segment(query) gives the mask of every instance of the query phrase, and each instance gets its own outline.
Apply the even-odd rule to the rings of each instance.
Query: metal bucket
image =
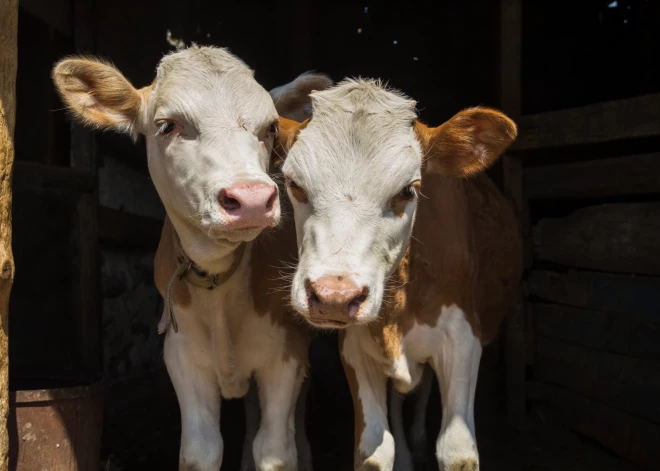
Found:
[[[9,438],[10,442],[10,471],[99,471],[103,412],[103,384],[99,382],[89,386],[33,390],[21,390],[10,392]]]

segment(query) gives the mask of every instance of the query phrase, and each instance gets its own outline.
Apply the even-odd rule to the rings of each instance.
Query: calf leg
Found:
[[[479,365],[482,349],[479,339],[475,337],[463,311],[455,306],[442,313],[440,320],[443,336],[438,354],[431,360],[438,378],[443,406],[441,430],[436,446],[436,454],[441,471],[479,471],[479,459],[476,442],[474,420],[474,399]]]
[[[255,471],[256,469],[252,450],[253,444],[259,428],[260,420],[260,411],[259,400],[256,382],[251,380],[248,392],[244,398],[246,422],[246,430],[242,453],[241,468],[242,471]]]
[[[361,351],[356,334],[352,331],[347,331],[340,347],[342,360],[353,398],[355,418],[355,471],[391,471],[394,465],[395,453],[394,439],[388,427],[387,414],[387,378],[378,364]]]
[[[303,378],[303,369],[297,360],[290,359],[285,362],[276,362],[256,372],[261,408],[261,424],[253,445],[253,452],[257,471],[292,471],[297,470],[297,456],[295,434],[295,408]]]
[[[403,419],[403,405],[405,397],[391,386],[389,400],[389,414],[395,446],[395,452],[394,471],[413,471],[414,469],[412,456],[406,440]]]
[[[220,397],[216,373],[210,364],[204,361],[198,350],[204,348],[187,338],[183,331],[176,334],[170,331],[165,339],[164,352],[165,362],[179,402],[182,428],[179,467],[179,471],[219,471],[222,462],[223,444],[220,432]]]

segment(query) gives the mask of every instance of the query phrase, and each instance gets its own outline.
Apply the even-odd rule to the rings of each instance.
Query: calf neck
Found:
[[[280,141],[288,150],[283,170],[294,209],[300,260],[291,287],[292,305],[306,320],[320,328],[340,328],[340,348],[355,407],[355,469],[414,469],[402,437],[393,437],[388,425],[386,384],[389,377],[399,393],[409,392],[420,382],[425,364],[430,364],[439,382],[443,405],[442,429],[436,445],[436,456],[442,470],[477,470],[479,465],[474,426],[473,403],[482,346],[495,336],[521,277],[520,243],[515,215],[506,200],[482,172],[499,157],[516,136],[516,125],[500,112],[486,108],[465,109],[437,128],[430,128],[417,120],[414,101],[371,80],[348,80],[328,90],[312,94],[313,116],[303,123],[281,121]]]
[[[217,471],[222,463],[223,444],[219,426],[221,399],[245,396],[253,375],[259,387],[261,421],[252,446],[254,463],[244,463],[246,469],[253,465],[260,470],[297,470],[294,411],[307,363],[306,334],[290,317],[281,294],[266,290],[267,277],[295,251],[295,239],[279,226],[280,210],[279,189],[268,173],[279,117],[271,96],[255,81],[252,70],[224,49],[195,46],[163,57],[152,85],[136,90],[117,69],[106,63],[85,57],[65,59],[56,65],[52,76],[67,106],[87,125],[145,137],[150,175],[167,213],[155,261],[155,280],[166,306],[158,329],[166,335],[164,353],[166,365],[178,397],[182,423],[180,469]],[[289,95],[306,97],[310,87],[321,89],[328,86],[328,78],[308,74],[284,89]],[[266,229],[273,232],[267,240],[254,239]],[[302,468],[310,468],[310,459],[306,455]],[[290,100],[307,107],[304,99]]]

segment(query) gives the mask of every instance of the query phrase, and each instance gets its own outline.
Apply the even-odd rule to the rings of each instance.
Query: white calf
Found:
[[[69,109],[83,122],[94,127],[115,130],[146,138],[149,171],[167,214],[155,262],[155,282],[165,301],[165,311],[158,329],[166,333],[164,359],[179,400],[182,424],[180,470],[219,471],[224,451],[219,425],[221,399],[245,396],[252,375],[258,385],[262,419],[251,450],[258,470],[297,470],[294,410],[307,365],[307,339],[304,330],[290,318],[282,293],[273,292],[274,268],[296,255],[294,235],[279,229],[262,241],[254,239],[265,229],[278,227],[280,216],[279,188],[268,175],[273,144],[277,134],[278,114],[270,96],[255,80],[249,67],[225,50],[207,47],[193,47],[165,56],[158,66],[156,80],[144,89],[135,89],[118,70],[104,62],[83,57],[66,59],[55,65],[53,79]],[[323,89],[331,83],[323,76],[307,75],[284,89],[303,110],[310,88]],[[301,468],[309,469],[312,463],[307,455]],[[297,115],[294,107],[286,112]]]

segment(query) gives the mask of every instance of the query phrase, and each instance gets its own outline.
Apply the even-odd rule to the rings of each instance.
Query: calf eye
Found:
[[[408,203],[413,200],[415,196],[419,193],[421,183],[420,181],[416,181],[402,188],[399,193],[392,198],[390,202],[390,207],[395,214],[399,216],[402,216]]]
[[[308,198],[305,190],[289,177],[285,177],[285,183],[287,188],[292,197],[299,202],[304,204],[308,203]]]
[[[177,125],[175,121],[169,120],[163,120],[156,123],[158,127],[158,131],[157,134],[161,136],[165,137],[169,135],[176,129]]]
[[[272,135],[276,138],[278,137],[278,124],[277,122],[273,122],[269,127],[268,129],[268,133]]]

